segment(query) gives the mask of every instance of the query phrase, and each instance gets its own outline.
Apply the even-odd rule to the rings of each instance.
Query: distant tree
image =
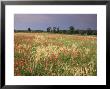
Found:
[[[65,35],[67,32],[67,30],[62,30],[62,31]]]
[[[74,31],[74,34],[79,34],[79,29],[78,29]]]
[[[51,32],[53,32],[52,28],[50,31]]]
[[[72,26],[70,26],[69,29],[69,33],[72,34],[74,33],[75,28]]]
[[[31,32],[31,30],[32,29],[28,28],[28,31]]]
[[[79,32],[77,33],[81,35],[82,34],[82,30],[78,29],[77,31]]]
[[[59,33],[59,27],[57,27],[57,33]]]
[[[87,30],[86,30],[88,35],[91,35],[92,33],[92,29],[91,28],[87,28]]]
[[[47,32],[50,32],[51,31],[51,27],[48,27],[47,30]]]
[[[56,33],[56,27],[53,27],[53,32]]]
[[[92,35],[97,35],[97,30],[93,30]]]

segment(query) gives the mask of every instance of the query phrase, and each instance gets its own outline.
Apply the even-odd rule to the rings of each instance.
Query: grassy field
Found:
[[[72,35],[58,34],[40,33],[25,33],[19,32],[21,33],[14,33],[14,75],[17,76],[96,76],[97,74],[97,40],[96,36],[90,36]]]

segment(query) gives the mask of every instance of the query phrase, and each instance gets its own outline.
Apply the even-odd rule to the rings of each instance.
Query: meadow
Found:
[[[96,76],[97,74],[97,38],[96,36],[86,35],[88,36],[78,35],[73,35],[61,34],[43,33],[31,33],[15,32],[14,35],[14,75],[17,76]]]

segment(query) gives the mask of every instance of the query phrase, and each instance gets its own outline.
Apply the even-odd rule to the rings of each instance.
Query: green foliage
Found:
[[[31,32],[31,30],[32,29],[28,28],[28,31]]]
[[[48,27],[47,30],[47,32],[50,32],[51,31],[51,27]]]
[[[74,27],[75,26],[70,26],[68,30],[66,29],[59,29],[59,27],[53,27],[53,30],[52,27],[48,27],[47,30],[47,32],[55,33],[66,34],[74,34],[87,35],[97,35],[97,31],[95,30],[90,29],[92,28],[82,29],[81,30],[79,29],[76,30]]]

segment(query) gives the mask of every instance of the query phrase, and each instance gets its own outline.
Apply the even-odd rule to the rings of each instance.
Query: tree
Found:
[[[56,27],[53,27],[53,32],[56,33]]]
[[[92,29],[91,28],[87,28],[87,34],[90,35],[92,34]]]
[[[74,33],[74,28],[75,27],[71,26],[69,28],[69,33],[72,34]]]
[[[66,34],[67,32],[67,30],[62,30],[63,34]]]
[[[48,27],[47,30],[47,32],[50,32],[51,31],[51,27]]]
[[[57,27],[57,33],[59,33],[59,27]]]
[[[78,30],[75,30],[75,34],[80,34],[80,29],[76,29]]]
[[[28,28],[28,31],[31,32],[31,30],[32,29]]]

